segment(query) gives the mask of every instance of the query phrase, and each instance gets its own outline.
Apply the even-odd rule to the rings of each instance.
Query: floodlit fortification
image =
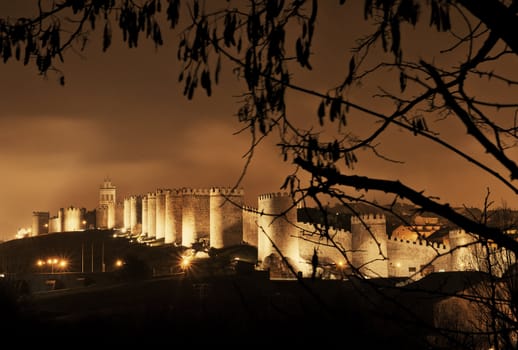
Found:
[[[156,202],[156,214],[155,221],[156,219],[155,230],[156,238],[157,240],[161,239],[165,239],[165,221],[166,215],[165,217],[166,211],[166,191],[163,189],[158,189],[155,194]]]
[[[261,261],[264,268],[271,268],[280,266],[278,262],[283,259],[280,253],[288,260],[289,264],[297,271],[301,270],[299,251],[299,231],[296,225],[297,219],[297,213],[293,203],[292,197],[286,193],[279,192],[260,195],[258,198],[258,259]],[[283,274],[284,270],[279,273]]]
[[[69,207],[64,210],[63,231],[67,232],[70,231],[77,231],[83,229],[84,227],[82,223],[84,215],[84,210],[79,208]]]
[[[209,221],[210,205],[210,189],[200,189],[182,188],[182,245],[186,246],[190,246],[194,243],[205,240],[208,241],[210,236],[210,225]]]
[[[141,230],[140,234],[145,235],[147,235],[148,229],[148,200],[147,196],[143,196],[141,202],[142,206],[141,219]]]
[[[83,208],[79,208],[71,206],[67,208],[60,208],[58,211],[56,216],[50,217],[47,224],[49,233],[60,232],[66,232],[83,230],[87,227],[87,223],[85,219],[86,210]]]
[[[310,275],[312,267],[311,264],[312,257],[315,251],[319,259],[319,264],[323,266],[334,266],[340,269],[345,269],[351,259],[351,236],[350,232],[341,228],[330,227],[326,228],[320,225],[316,225],[305,223],[298,223],[300,234],[299,248],[302,261],[305,265],[305,269],[302,270],[304,275]]]
[[[116,187],[107,179],[101,186],[99,192],[99,205],[94,213],[73,206],[59,209],[56,216],[50,218],[48,212],[33,212],[33,234],[83,230],[89,227],[120,229],[156,244],[168,244],[189,247],[194,243],[202,242],[205,247],[221,248],[241,244],[247,244],[257,247],[257,264],[265,269],[269,269],[271,277],[293,277],[293,271],[307,277],[311,275],[313,254],[318,254],[319,270],[327,270],[327,276],[337,278],[343,277],[345,270],[349,273],[360,273],[368,277],[408,277],[417,279],[430,272],[469,270],[487,271],[490,261],[492,270],[502,273],[514,262],[506,252],[492,244],[484,248],[473,236],[461,230],[450,230],[440,243],[423,239],[439,229],[438,223],[428,218],[412,227],[387,232],[387,223],[384,215],[364,213],[350,218],[350,230],[296,221],[298,209],[289,194],[283,192],[262,194],[257,197],[257,207],[244,206],[244,190],[229,187],[160,189],[143,195],[132,195],[116,203]],[[491,254],[490,259],[486,258],[488,250]]]
[[[152,238],[156,238],[156,194],[153,192],[151,192],[147,194],[147,232],[145,232],[147,236],[148,237]]]
[[[319,259],[319,268],[334,272],[333,278],[340,278],[345,270],[351,273],[361,273],[367,277],[375,278],[398,277],[407,277],[418,279],[431,272],[476,270],[487,271],[486,251],[473,236],[461,230],[450,230],[442,243],[423,240],[405,240],[398,238],[389,238],[385,216],[378,214],[363,214],[351,217],[351,230],[347,230],[320,225],[297,222],[294,214],[297,210],[293,205],[291,197],[283,194],[276,193],[258,196],[258,209],[243,207],[243,236],[245,241],[252,242],[257,236],[258,261],[263,268],[270,269],[271,277],[280,277],[293,276],[292,272],[287,270],[275,247],[276,245],[296,271],[308,277],[311,273],[311,259],[315,251]],[[500,271],[494,272],[502,274],[505,267],[510,266],[513,262],[505,251],[492,245],[491,250],[491,265],[494,270],[496,265],[504,268]]]
[[[165,221],[165,241],[163,241],[167,244],[172,243],[177,245],[181,244],[182,234],[182,199],[181,190],[175,189],[167,189],[165,199],[166,200],[165,207],[166,216]]]
[[[257,208],[244,205],[242,211],[243,233],[243,242],[253,246],[258,247],[258,222],[259,214]]]
[[[219,248],[242,243],[243,239],[243,218],[242,211],[244,196],[244,189],[234,189],[227,187],[213,187],[209,189],[194,189],[190,188],[170,189],[159,189],[155,192],[150,192],[141,197],[133,196],[124,200],[124,222],[123,227],[129,232],[158,241],[163,239],[163,243],[168,244],[183,245],[189,248],[193,243],[202,241],[206,243],[210,242],[211,246]],[[134,210],[126,207],[132,204],[130,198],[140,198],[141,208],[140,223],[137,219],[136,226],[141,230],[135,230],[131,228],[135,223],[129,223],[133,215]]]
[[[209,237],[210,246],[216,248],[221,248],[239,244],[243,242],[243,214],[242,210],[244,198],[244,192],[242,189],[222,188],[211,188],[210,193],[210,211],[209,215],[210,227],[210,239]]]
[[[49,232],[49,222],[50,216],[49,212],[34,211],[32,215],[32,220],[31,231],[32,235],[34,235],[45,234]]]
[[[132,195],[129,199],[129,214],[128,216],[129,224],[124,226],[131,232],[136,232],[141,233],[141,227],[142,207],[142,197],[137,195]]]
[[[57,213],[57,215],[50,218],[49,223],[49,232],[62,232],[63,230],[63,216],[64,216],[63,212],[63,208],[60,208]]]
[[[124,208],[123,209],[123,217],[124,227],[123,225],[124,230],[129,231],[130,229],[130,210],[131,212],[130,198],[124,198],[123,203]]]
[[[477,240],[476,236],[466,233],[464,230],[458,229],[449,232],[449,245],[456,248],[451,253],[451,268],[457,271],[472,270],[476,270],[479,265],[477,261],[476,254],[472,254],[474,250],[476,252],[480,249],[474,244]]]
[[[116,187],[112,183],[110,179],[105,179],[103,183],[100,187],[99,194],[99,205],[97,210],[98,214],[96,219],[97,223],[97,227],[110,229],[116,227],[116,205],[117,201],[116,192]]]
[[[451,270],[450,264],[451,260],[449,247],[444,244],[422,240],[405,240],[393,238],[387,241],[388,261],[388,275],[394,277],[412,277],[423,272],[428,272],[447,271]]]
[[[376,215],[370,214],[351,218],[352,251],[353,249],[352,260],[352,266],[365,276],[374,277],[388,277],[388,268],[387,263],[388,257],[387,244],[386,219],[384,215]]]

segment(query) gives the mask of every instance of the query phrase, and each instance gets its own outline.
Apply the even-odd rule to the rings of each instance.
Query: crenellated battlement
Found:
[[[448,233],[450,237],[458,237],[467,235],[466,231],[462,229],[452,229],[454,230],[449,230],[449,232]]]
[[[81,208],[78,208],[76,207],[71,206],[65,209],[66,214],[67,213],[73,213],[75,212],[79,213],[81,212]]]
[[[298,222],[297,225],[301,230],[304,233],[313,233],[325,230],[326,229],[325,225],[319,224],[315,224],[303,222]],[[335,234],[337,233],[341,233],[345,234],[351,232],[341,227],[337,227],[330,225],[327,228],[328,232]]]
[[[395,238],[391,238],[390,241],[402,244],[403,245],[408,245],[411,249],[413,246],[417,246],[428,247],[442,250],[446,250],[445,251],[449,249],[445,244],[437,242],[432,242],[424,240],[418,240],[414,241],[406,240]]]
[[[166,196],[181,196],[182,192],[182,190],[180,189],[175,188],[171,189],[167,189],[166,192]]]
[[[384,224],[386,223],[386,219],[385,215],[381,214],[374,214],[370,213],[372,214],[363,214],[358,217],[359,216],[352,216],[351,219],[351,224],[370,224],[368,225],[375,224]]]
[[[190,195],[197,196],[202,195],[200,196],[209,195],[211,190],[206,188],[196,188],[198,189],[188,188],[185,187],[181,189],[182,193],[182,195]]]
[[[155,193],[157,195],[159,195],[166,194],[169,189],[162,188],[158,188]]]
[[[265,200],[277,198],[283,198],[288,197],[291,195],[287,192],[271,192],[273,193],[268,193],[259,195],[258,198],[260,200]]]
[[[148,200],[151,199],[156,199],[156,193],[154,192],[148,192],[147,196]]]
[[[214,195],[233,196],[243,196],[245,191],[241,188],[225,187],[212,187],[210,190],[210,195]]]
[[[244,205],[243,207],[242,205],[242,210],[246,212],[249,212],[255,214],[259,214],[259,212],[257,208],[249,206]]]

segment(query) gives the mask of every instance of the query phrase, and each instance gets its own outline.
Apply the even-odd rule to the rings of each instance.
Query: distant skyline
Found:
[[[94,209],[98,204],[98,188],[108,176],[117,187],[120,201],[126,195],[147,193],[160,188],[202,188],[234,186],[241,175],[250,141],[248,133],[233,135],[242,128],[236,117],[238,97],[245,87],[231,75],[231,66],[223,65],[222,79],[209,99],[200,88],[190,102],[183,94],[183,86],[178,84],[179,65],[176,59],[176,34],[165,26],[163,30],[165,45],[157,50],[143,39],[137,49],[125,49],[116,30],[112,48],[103,54],[99,46],[100,31],[91,34],[93,40],[82,55],[68,50],[61,68],[65,75],[65,87],[60,86],[55,75],[50,74],[48,79],[39,76],[34,68],[15,61],[0,65],[1,86],[0,125],[0,199],[0,240],[12,239],[19,228],[30,227],[32,211],[49,211],[52,216],[62,207],[74,206]],[[393,130],[380,140],[386,144],[385,153],[392,158],[404,160],[404,165],[384,162],[371,156],[361,158],[357,169],[364,174],[399,179],[424,190],[431,195],[447,193],[450,197],[444,199],[453,205],[482,206],[487,186],[493,186],[490,177],[475,176],[470,165],[457,163],[453,157],[440,155],[426,142]],[[366,26],[363,21],[343,20],[346,7],[339,7],[337,2],[321,6],[315,37],[313,71],[296,76],[314,89],[322,91],[336,83],[337,75],[343,77],[354,40]],[[245,190],[245,204],[256,206],[258,194],[278,191],[292,167],[289,163],[283,163],[275,138],[268,138],[256,151],[248,172],[240,186]],[[316,123],[317,102],[293,94],[288,97],[289,112]],[[36,8],[33,0],[0,3],[0,17],[22,15],[27,8]],[[513,195],[499,185],[491,187],[492,199],[499,205],[504,202],[514,209]],[[370,94],[355,97],[365,104],[372,103]],[[342,23],[351,23],[350,30],[344,32]],[[412,154],[406,152],[411,141]],[[361,13],[355,12],[355,19],[361,18]]]

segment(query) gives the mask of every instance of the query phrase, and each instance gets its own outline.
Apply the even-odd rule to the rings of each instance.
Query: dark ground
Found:
[[[302,284],[296,281],[279,281],[266,279],[262,276],[222,276],[201,279],[170,277],[137,281],[106,286],[91,286],[69,290],[61,290],[31,295],[21,302],[9,327],[8,340],[14,344],[23,345],[37,342],[55,347],[111,345],[124,346],[160,344],[211,345],[245,346],[308,346],[313,343],[334,345],[360,341],[365,349],[396,346],[400,349],[415,348],[404,336],[406,332],[370,308],[355,286],[345,281],[304,280]],[[402,346],[402,340],[408,343],[408,347]]]

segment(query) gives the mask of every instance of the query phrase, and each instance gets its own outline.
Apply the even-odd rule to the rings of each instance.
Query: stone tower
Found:
[[[165,239],[165,230],[166,208],[166,189],[157,189],[155,196],[155,218],[156,222],[155,227],[155,233],[156,239]]]
[[[297,211],[292,198],[288,193],[271,193],[258,196],[258,258],[262,263],[262,267],[270,269],[270,275],[273,277],[282,277],[291,275],[292,273],[284,263],[279,252],[279,250],[297,272],[302,268],[300,263],[299,248],[299,231],[297,227]]]
[[[240,244],[243,240],[243,215],[242,211],[244,192],[242,189],[223,188],[212,188],[210,191],[210,246],[216,248],[221,248]]]
[[[101,220],[96,225],[101,228],[106,228],[110,229],[115,227],[116,221],[116,187],[114,186],[109,178],[106,178],[100,188],[99,193],[99,209],[106,212],[106,215],[100,216]]]
[[[380,277],[384,278],[388,277],[388,258],[387,245],[388,237],[386,231],[386,219],[384,215],[379,214],[370,214],[351,218],[352,250],[352,267],[359,270],[363,275],[370,277]]]
[[[33,236],[34,235],[45,234],[49,232],[49,222],[50,216],[49,212],[34,211],[32,215],[32,227],[31,231]]]
[[[182,188],[182,239],[181,244],[186,247],[191,247],[193,243],[203,241],[208,241],[210,237],[210,226],[209,222],[210,204],[210,189],[200,189]]]
[[[165,217],[165,240],[164,240],[166,244],[172,243],[177,244],[181,244],[182,236],[182,197],[181,190],[176,189],[166,190]]]

